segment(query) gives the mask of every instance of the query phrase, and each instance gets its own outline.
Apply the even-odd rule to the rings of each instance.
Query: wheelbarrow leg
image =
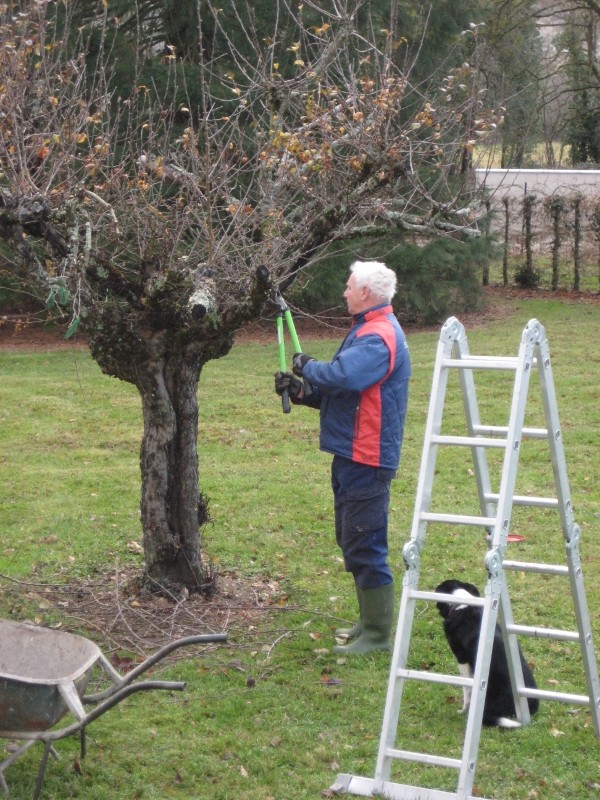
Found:
[[[33,798],[33,800],[39,800],[44,779],[48,758],[51,753],[57,760],[61,760],[59,755],[53,746],[51,741],[47,741],[45,744],[44,751],[38,772]]]
[[[9,755],[6,759],[0,763],[0,787],[5,795],[9,794],[8,787],[4,777],[4,772],[11,764],[31,747],[36,744],[36,740],[30,740],[19,746],[11,755]]]

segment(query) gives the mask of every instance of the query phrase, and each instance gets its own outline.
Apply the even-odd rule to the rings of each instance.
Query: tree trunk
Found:
[[[574,235],[573,258],[573,291],[580,291],[581,263],[581,251],[582,229],[581,219],[582,213],[581,207],[582,201],[582,197],[576,196],[573,201],[574,213]]]
[[[193,352],[189,346],[180,350],[166,349],[145,365],[145,373],[138,384],[142,400],[144,428],[140,458],[142,483],[141,508],[146,577],[153,585],[175,590],[199,591],[207,586],[201,557],[199,529],[208,519],[207,501],[199,493],[197,444],[198,424],[197,388],[202,366],[200,351]]]
[[[141,396],[144,429],[140,454],[141,482],[141,517],[145,563],[145,581],[153,591],[167,591],[173,593],[206,591],[211,589],[211,577],[202,563],[200,529],[208,520],[208,503],[199,490],[198,453],[197,449],[198,417],[197,389],[202,367],[209,360],[225,355],[233,344],[233,334],[221,333],[212,340],[201,330],[175,333],[162,329],[146,330],[142,336],[127,327],[133,316],[119,316],[118,311],[106,305],[86,318],[87,339],[93,356],[105,373],[135,385]]]
[[[561,241],[561,233],[560,229],[561,215],[560,205],[556,204],[551,208],[553,233],[553,240],[551,245],[552,261],[552,269],[551,290],[556,291],[559,285],[559,264]]]
[[[506,196],[503,201],[505,217],[504,230],[503,253],[502,273],[503,279],[503,286],[507,287],[509,283],[508,267],[509,261],[510,235],[510,215],[509,200]]]

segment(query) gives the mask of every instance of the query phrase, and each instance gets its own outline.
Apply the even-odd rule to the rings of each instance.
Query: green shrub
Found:
[[[531,265],[527,263],[522,263],[515,271],[514,279],[516,284],[521,288],[534,289],[539,288],[541,281],[541,272]]]

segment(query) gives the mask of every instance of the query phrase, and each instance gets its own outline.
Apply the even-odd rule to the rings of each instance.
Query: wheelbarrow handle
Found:
[[[102,701],[120,691],[122,687],[132,683],[135,679],[167,655],[180,647],[189,645],[228,641],[226,632],[206,635],[196,635],[175,640],[162,647],[155,653],[124,676],[120,675],[112,666],[103,654],[100,655],[100,663],[105,672],[112,678],[114,685],[101,692],[83,696],[81,699],[84,704],[90,704]]]
[[[124,679],[124,683],[129,683],[139,675],[146,671],[163,658],[178,648],[195,644],[200,644],[218,642],[227,642],[227,633],[217,633],[215,634],[196,635],[178,639],[171,642],[161,648],[137,667],[130,671]]]
[[[120,687],[116,692],[96,705],[81,719],[74,722],[63,728],[39,731],[15,732],[14,738],[53,742],[70,736],[86,728],[89,724],[112,708],[127,697],[137,692],[154,690],[183,691],[186,685],[183,681],[167,681],[149,680]]]

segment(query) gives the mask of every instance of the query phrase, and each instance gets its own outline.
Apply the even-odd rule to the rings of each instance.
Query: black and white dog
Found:
[[[473,677],[482,618],[482,607],[476,606],[438,602],[437,607],[443,619],[444,632],[451,649],[457,659],[460,674],[465,677]],[[520,727],[516,714],[510,679],[507,657],[500,628],[497,624],[494,638],[483,718],[484,725],[506,728]],[[459,597],[480,596],[478,589],[472,584],[452,579],[443,582],[436,588],[436,592],[453,595]],[[519,648],[520,657],[525,686],[529,688],[536,688],[536,684],[532,671]],[[471,688],[463,689],[463,713],[468,710],[471,697]],[[528,698],[529,712],[535,715],[539,706],[538,698]]]

